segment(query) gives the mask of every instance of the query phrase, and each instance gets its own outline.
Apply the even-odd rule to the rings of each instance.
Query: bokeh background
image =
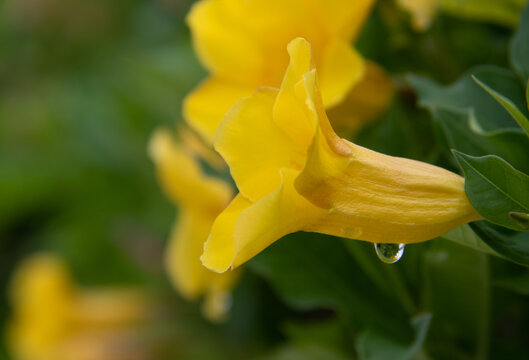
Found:
[[[79,286],[134,286],[154,298],[162,315],[144,331],[156,359],[376,359],[377,353],[359,353],[359,347],[376,345],[386,356],[396,349],[409,349],[416,334],[408,319],[421,312],[434,314],[428,335],[430,355],[413,352],[415,358],[434,359],[529,358],[529,287],[509,283],[505,277],[526,274],[523,268],[441,240],[408,247],[400,263],[388,267],[377,260],[371,245],[298,233],[278,243],[251,261],[234,295],[230,320],[222,324],[212,324],[202,318],[199,303],[188,303],[179,298],[166,279],[162,263],[164,245],[177,211],[162,194],[146,149],[150,133],[161,124],[173,128],[181,121],[181,99],[206,75],[192,51],[184,19],[192,0],[3,0],[0,9],[0,330],[9,320],[8,286],[14,267],[28,255],[45,249],[64,258]],[[487,63],[508,67],[508,45],[516,23],[501,20],[475,21],[439,13],[429,31],[419,34],[410,27],[408,15],[397,9],[392,1],[379,1],[357,45],[361,53],[389,70],[398,86],[395,102],[381,119],[361,133],[355,141],[378,151],[442,164],[454,170],[437,144],[428,112],[416,108],[416,98],[405,77],[411,72],[445,83],[453,82],[472,65]],[[0,344],[0,358],[9,359],[4,336]]]

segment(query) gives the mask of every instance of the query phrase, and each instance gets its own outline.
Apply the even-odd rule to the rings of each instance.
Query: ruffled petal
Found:
[[[315,126],[314,122],[307,118],[305,105],[302,100],[301,102],[296,94],[296,84],[302,80],[304,74],[312,68],[312,61],[311,46],[304,38],[296,38],[289,43],[287,49],[290,56],[290,62],[284,77],[277,97],[273,106],[273,118],[275,123],[302,149],[308,149],[315,130]]]
[[[201,170],[197,161],[179,145],[174,141],[170,132],[166,130],[157,130],[152,136],[149,145],[149,153],[156,165],[158,176],[164,190],[170,199],[178,205],[182,207],[195,209],[215,215],[219,213],[229,202],[232,196],[232,191],[229,185],[218,179],[206,176]]]
[[[234,229],[233,236],[234,240],[235,256],[232,263],[232,268],[239,266],[285,235],[302,230],[309,224],[314,223],[329,212],[315,206],[299,194],[294,187],[294,180],[299,172],[292,169],[281,169],[282,182],[280,187],[241,212]]]
[[[222,80],[215,77],[210,77],[204,81],[184,99],[183,106],[183,115],[188,124],[202,136],[207,143],[212,143],[219,125],[225,115],[236,103],[241,98],[249,96],[255,91],[256,87],[252,86],[237,85],[232,82]]]
[[[219,128],[214,144],[215,148],[222,156],[230,167],[231,173],[241,193],[250,200],[255,201],[278,187],[281,182],[280,169],[286,167],[301,167],[303,162],[303,155],[291,140],[273,121],[272,110],[277,94],[277,90],[266,88],[262,88],[251,97],[240,101],[236,106],[229,111]]]

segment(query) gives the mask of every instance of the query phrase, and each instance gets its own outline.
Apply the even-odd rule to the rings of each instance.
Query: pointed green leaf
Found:
[[[432,112],[434,121],[446,138],[447,143],[447,147],[473,156],[496,155],[501,157],[518,169],[529,173],[529,139],[520,128],[514,130],[509,129],[490,132],[484,132],[478,128],[477,120],[473,119],[472,114],[467,112],[458,112],[440,109]]]
[[[529,77],[529,2],[525,7],[522,14],[520,23],[511,43],[510,52],[511,62],[513,67],[525,83]]]
[[[509,216],[509,212],[515,211],[520,212],[529,212],[529,176],[515,169],[508,163],[496,156],[473,157],[457,151],[453,151],[456,158],[462,168],[465,175],[465,190],[468,197],[473,206],[482,217],[491,222],[514,230],[523,231],[524,229]]]
[[[473,111],[484,131],[492,131],[510,128],[518,128],[516,123],[509,114],[480,87],[472,80],[471,75],[475,75],[490,86],[511,100],[519,109],[523,109],[524,115],[529,116],[525,111],[524,89],[517,76],[510,70],[493,66],[479,66],[471,69],[451,85],[445,86],[436,83],[430,80],[413,75],[408,78],[419,96],[419,104],[431,110],[443,109],[461,112]]]
[[[509,113],[518,124],[525,132],[529,137],[529,120],[516,106],[512,101],[497,92],[481,81],[476,77],[472,76],[473,80],[491,95],[497,101],[502,105],[504,109],[508,111]]]
[[[506,26],[515,27],[518,21],[519,14],[523,6],[523,1],[498,0],[440,0],[440,7],[443,12],[458,17],[475,20],[494,23]]]
[[[504,234],[494,229],[484,221],[471,223],[470,226],[475,233],[487,244],[496,251],[512,261],[522,265],[529,266],[529,233],[525,232],[521,232],[510,235]]]
[[[517,222],[520,226],[526,230],[529,230],[529,215],[528,213],[514,212],[510,212],[509,215],[513,220]]]

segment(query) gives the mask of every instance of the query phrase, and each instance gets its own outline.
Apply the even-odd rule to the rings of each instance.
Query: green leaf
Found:
[[[529,137],[529,120],[510,100],[497,92],[491,88],[474,76],[472,76],[475,81],[504,107],[518,124],[525,132]]]
[[[528,213],[514,212],[509,212],[509,216],[520,225],[520,226],[526,230],[529,230],[529,215]]]
[[[512,65],[524,82],[526,82],[529,77],[529,3],[523,11],[519,26],[512,40],[510,50],[510,56]]]
[[[408,316],[397,306],[387,309],[388,298],[381,292],[362,274],[362,270],[357,266],[340,240],[334,237],[303,233],[297,233],[288,236],[276,242],[249,262],[249,268],[267,280],[285,302],[294,308],[303,311],[325,308],[334,310],[346,321],[352,326],[361,329],[367,326],[376,328],[394,334],[405,333],[410,330],[407,322]]]
[[[456,358],[461,359],[487,359],[486,352],[488,348],[490,301],[489,264],[487,255],[448,241],[437,239],[429,242],[431,247],[423,253],[422,266],[419,270],[423,276],[422,298],[424,310],[430,312],[434,315],[429,332],[432,341],[427,344],[428,352],[432,359]]]
[[[514,230],[523,231],[524,229],[509,216],[509,212],[529,212],[529,176],[515,169],[508,163],[496,156],[473,157],[453,150],[455,156],[463,170],[465,175],[465,190],[468,197],[473,206],[482,217],[491,222]]]
[[[517,293],[522,295],[529,296],[529,272],[526,272],[521,275],[514,277],[508,277],[496,279],[494,281],[494,286],[498,286]]]
[[[413,358],[421,349],[427,335],[432,315],[427,313],[416,316],[411,320],[411,325],[415,333],[414,340],[409,344],[404,344],[389,338],[381,334],[369,330],[362,333],[358,336],[356,344],[359,360],[408,360]]]
[[[447,86],[440,85],[430,80],[413,75],[408,78],[419,96],[419,104],[431,110],[442,109],[460,112],[465,112],[472,110],[484,131],[492,131],[509,128],[518,129],[517,125],[510,115],[479,86],[472,80],[471,75],[476,76],[509,99],[520,109],[525,109],[524,90],[517,76],[510,70],[492,66],[480,66],[471,69],[451,85]],[[523,110],[524,114],[529,115]]]
[[[373,244],[365,242],[352,240],[344,238],[343,242],[351,255],[355,259],[357,264],[381,291],[385,292],[388,296],[395,297],[402,307],[410,314],[415,311],[415,304],[405,284],[399,269],[398,264],[385,264],[379,260],[373,248]]]
[[[474,233],[468,225],[463,225],[452,230],[440,237],[442,238],[473,249],[489,254],[497,256],[502,256],[491,248],[484,242]]]
[[[523,6],[523,2],[516,0],[464,0],[440,0],[440,6],[442,11],[458,17],[484,21],[514,27],[518,21],[519,13]]]
[[[513,235],[508,235],[501,233],[493,228],[484,221],[472,223],[469,225],[479,237],[492,248],[496,251],[512,261],[522,265],[529,266],[529,233],[525,232],[516,233]]]
[[[448,148],[454,149],[472,156],[497,155],[503,158],[514,166],[522,171],[529,172],[529,138],[518,128],[514,130],[509,129],[490,132],[485,132],[479,129],[479,125],[471,113],[440,109],[432,111],[434,120],[446,138]]]
[[[326,320],[308,321],[304,319],[300,321],[295,321],[287,322],[282,328],[283,332],[291,344],[302,345],[318,345],[329,349],[333,349],[339,352],[347,352],[349,344],[345,335],[344,337],[345,327],[342,321],[336,317],[331,318],[333,319]]]
[[[349,358],[332,350],[319,346],[311,345],[309,346],[284,346],[266,356],[257,358],[256,360],[348,360]]]
[[[528,111],[529,109],[529,79],[528,79],[526,87],[526,104]]]

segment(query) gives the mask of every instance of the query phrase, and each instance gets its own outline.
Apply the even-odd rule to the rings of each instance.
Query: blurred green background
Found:
[[[398,265],[385,265],[377,260],[371,245],[311,234],[295,234],[277,243],[251,261],[234,297],[232,315],[228,323],[214,326],[201,318],[199,305],[186,303],[178,298],[164,276],[162,265],[163,247],[177,211],[160,192],[145,146],[155,126],[174,126],[180,119],[182,97],[206,74],[193,54],[184,18],[192,2],[185,0],[6,0],[0,3],[0,213],[0,325],[9,317],[7,288],[12,270],[22,258],[40,249],[59,253],[71,268],[77,281],[84,286],[122,284],[138,286],[162,301],[170,312],[150,334],[161,343],[156,359],[412,359],[529,359],[529,279],[526,269],[441,240],[408,247]],[[438,163],[455,170],[444,157],[427,112],[416,108],[414,94],[404,78],[410,71],[449,84],[471,66],[484,63],[508,66],[507,51],[512,27],[467,21],[440,14],[428,32],[413,33],[406,14],[396,10],[394,2],[381,0],[357,44],[360,51],[389,70],[398,84],[398,96],[386,115],[357,138],[356,142],[382,152]],[[4,344],[0,348],[0,358],[9,359]],[[426,335],[425,351],[420,349]]]

